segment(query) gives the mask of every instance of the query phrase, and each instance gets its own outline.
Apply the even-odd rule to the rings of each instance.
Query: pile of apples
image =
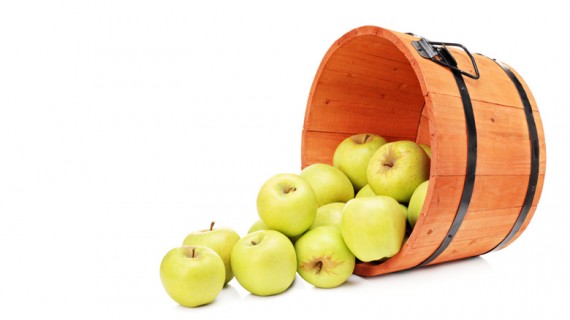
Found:
[[[164,257],[160,266],[161,281],[170,297],[182,306],[195,307],[213,302],[226,284],[235,277],[241,286],[255,295],[266,296],[282,293],[290,287],[298,273],[305,281],[319,288],[332,288],[342,285],[353,273],[356,261],[383,261],[398,253],[415,224],[424,202],[429,181],[430,159],[430,147],[405,140],[387,142],[383,137],[373,134],[357,134],[347,138],[338,145],[333,156],[333,165],[316,163],[306,167],[298,174],[282,173],[269,178],[260,188],[257,198],[258,221],[253,224],[245,236],[241,237],[231,228],[214,228],[213,222],[209,230],[192,232],[184,240],[182,246],[170,250]]]

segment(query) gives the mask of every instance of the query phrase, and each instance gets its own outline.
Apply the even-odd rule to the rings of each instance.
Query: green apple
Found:
[[[298,267],[297,271],[302,278],[316,287],[323,288],[330,288],[337,287],[347,281],[353,272],[355,264],[355,257],[345,244],[339,228],[335,226],[320,226],[306,232],[295,244]]]
[[[423,144],[419,144],[424,150],[428,156],[429,157],[431,158],[431,147],[427,145]]]
[[[316,194],[310,184],[299,175],[293,174],[283,173],[275,175],[266,181],[259,190],[257,198],[257,209],[260,219],[266,224],[269,229],[278,231],[289,237],[294,237],[300,235],[307,230],[313,224],[318,206]]]
[[[304,168],[300,174],[311,186],[316,193],[318,207],[328,203],[337,202],[346,202],[354,197],[354,189],[352,184],[348,177],[340,170],[336,167],[327,164],[319,163],[315,163]]]
[[[358,191],[355,197],[356,198],[367,197],[371,197],[376,195],[372,190],[369,184],[366,184],[365,186]]]
[[[424,203],[428,188],[429,184],[429,180],[426,180],[419,185],[414,191],[411,197],[410,202],[408,206],[408,213],[407,218],[409,223],[412,228],[414,227],[421,212]]]
[[[376,151],[370,160],[367,170],[368,183],[375,194],[389,196],[402,203],[407,203],[415,189],[419,184],[429,178],[430,164],[430,159],[425,152],[419,145],[412,141],[401,140],[385,144]]]
[[[213,302],[216,298],[224,286],[225,276],[225,269],[223,260],[213,249],[202,246],[182,246],[171,250],[164,256],[160,266],[160,276],[163,286],[170,297],[179,304],[186,307],[195,307]]]
[[[373,134],[364,133],[353,135],[345,139],[337,146],[333,155],[333,165],[341,170],[351,181],[355,190],[357,191],[364,187],[367,183],[367,168],[369,160],[377,149],[388,142],[383,137]]]
[[[366,262],[392,257],[400,250],[406,230],[406,218],[399,203],[391,197],[385,196],[376,196],[372,197],[356,198],[347,202],[342,212],[341,231],[344,241],[352,253],[360,260]]]
[[[256,231],[263,230],[267,230],[268,228],[263,221],[259,219],[254,223],[252,224],[247,233],[248,234],[249,234]]]
[[[296,275],[297,263],[295,250],[293,245],[287,237],[278,231],[272,230],[260,230],[247,235],[240,239],[235,245],[232,251],[231,259],[232,269],[238,282],[244,288],[253,294],[261,296],[267,296],[281,293],[288,289],[294,280]]]
[[[342,210],[345,204],[346,203],[340,202],[332,202],[334,203],[329,203],[322,206],[318,208],[315,220],[313,224],[310,228],[311,229],[315,228],[319,226],[335,226],[340,227],[341,218]]]
[[[209,229],[193,232],[187,235],[183,242],[183,245],[200,246],[205,246],[210,248],[217,252],[224,262],[226,271],[225,276],[225,285],[233,278],[233,273],[231,269],[231,264],[230,260],[231,256],[231,252],[234,245],[241,237],[233,230],[229,228],[220,228],[214,229],[214,222],[212,222]]]

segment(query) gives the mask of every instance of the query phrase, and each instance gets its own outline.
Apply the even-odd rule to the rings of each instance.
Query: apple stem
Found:
[[[370,137],[370,136],[369,134],[365,134],[363,137],[362,141],[361,143],[363,144],[367,142],[367,141]]]
[[[193,246],[184,246],[184,253],[186,257],[191,258],[195,258],[197,254],[196,253],[196,248]]]
[[[251,243],[253,245],[257,245],[257,242],[254,240],[252,240]]]
[[[210,225],[210,231],[212,231],[215,223],[215,221],[212,221]]]

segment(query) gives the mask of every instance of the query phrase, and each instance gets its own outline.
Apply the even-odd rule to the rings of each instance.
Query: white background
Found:
[[[525,316],[548,319],[568,317],[569,279],[568,200],[568,74],[568,18],[558,1],[520,2],[511,6],[501,1],[350,1],[338,2],[164,1],[119,0],[61,1],[2,1],[0,9],[0,319],[26,319],[39,316],[62,319],[190,319],[250,316],[254,318],[345,317],[496,319]],[[501,251],[473,259],[367,279],[353,276],[345,286],[330,290],[314,289],[299,277],[287,293],[267,298],[251,296],[234,279],[212,305],[194,309],[179,307],[165,293],[159,280],[159,263],[166,252],[181,243],[187,233],[207,227],[212,219],[244,235],[257,216],[254,203],[259,186],[274,173],[300,171],[300,138],[307,97],[317,67],[329,46],[345,32],[363,25],[375,25],[402,32],[413,32],[438,41],[460,42],[472,50],[507,62],[525,78],[537,100],[546,132],[548,156],[546,181],[538,210],[528,229],[513,245]]]

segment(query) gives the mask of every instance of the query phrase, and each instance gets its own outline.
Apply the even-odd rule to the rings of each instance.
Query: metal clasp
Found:
[[[414,47],[422,57],[429,59],[438,64],[461,73],[461,74],[473,79],[479,79],[480,75],[473,55],[462,45],[457,43],[439,42],[429,41],[422,37],[416,41],[411,41]],[[447,48],[448,47],[460,47],[467,54],[471,61],[475,74],[472,74],[458,68],[456,60]]]

